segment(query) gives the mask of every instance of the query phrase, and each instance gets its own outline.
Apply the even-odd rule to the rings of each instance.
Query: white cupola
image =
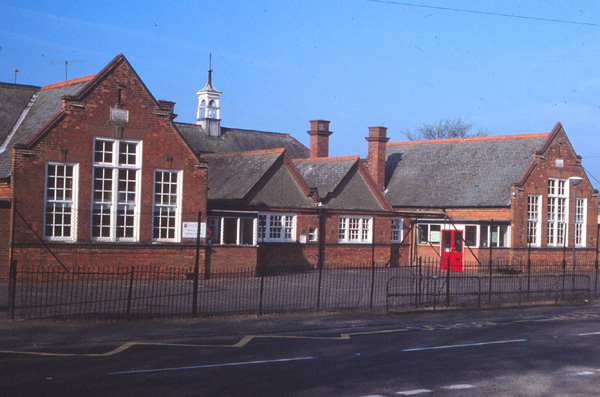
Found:
[[[211,67],[212,59],[212,54],[210,58],[208,74],[208,81],[204,87],[197,92],[198,98],[198,103],[196,124],[201,126],[206,134],[210,136],[221,136],[220,129],[220,96],[223,92],[216,90],[212,84],[212,71]]]

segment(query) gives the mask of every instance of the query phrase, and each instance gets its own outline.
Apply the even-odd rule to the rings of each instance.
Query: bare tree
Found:
[[[410,140],[425,140],[451,138],[474,136],[484,136],[489,135],[489,131],[485,128],[481,128],[476,132],[471,132],[472,127],[472,123],[465,123],[460,116],[454,120],[442,119],[436,124],[427,124],[425,123],[421,126],[414,128],[414,131],[407,129],[400,132]]]

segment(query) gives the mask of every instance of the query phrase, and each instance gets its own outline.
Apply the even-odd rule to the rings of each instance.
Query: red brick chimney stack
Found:
[[[369,127],[369,136],[365,138],[368,142],[368,153],[367,160],[368,170],[378,185],[383,190],[385,186],[385,168],[386,144],[389,140],[386,135],[387,133],[387,128],[382,126],[377,126],[373,127]]]
[[[332,131],[329,131],[329,127],[330,121],[319,119],[310,120],[310,131],[306,131],[310,136],[310,158],[314,158],[329,157],[329,152],[328,150],[329,146],[329,137],[332,133]]]

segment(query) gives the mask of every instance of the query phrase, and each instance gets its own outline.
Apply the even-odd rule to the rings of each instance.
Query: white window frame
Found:
[[[338,243],[357,243],[364,244],[372,242],[373,226],[373,217],[365,216],[339,216],[338,229]]]
[[[416,225],[417,241],[418,244],[427,246],[431,245],[438,246],[441,244],[442,232],[446,230],[453,230],[462,232],[463,236],[463,245],[466,247],[488,249],[494,235],[498,238],[503,227],[506,231],[504,235],[503,245],[499,245],[497,240],[494,244],[493,248],[507,248],[511,247],[511,240],[512,226],[505,224],[494,224],[492,229],[491,224],[438,224],[420,223]],[[467,227],[475,227],[475,240],[473,245],[467,245]],[[420,234],[421,228],[426,228],[426,240],[421,240]],[[486,245],[482,245],[482,233],[487,241]],[[439,228],[439,230],[431,230],[432,225],[435,229]],[[435,239],[439,236],[439,241]]]
[[[262,212],[258,214],[257,229],[257,237],[258,243],[265,242],[297,242],[296,232],[297,218],[296,214],[290,213],[267,212]]]
[[[537,247],[541,246],[541,211],[542,195],[528,195],[527,202],[527,220],[526,233],[527,243],[531,246]]]
[[[152,231],[153,241],[158,242],[181,242],[181,216],[183,176],[183,170],[178,170],[157,168],[154,170],[153,187],[153,212]],[[176,175],[176,184],[175,198],[174,202],[160,202],[173,193],[163,192],[157,192],[157,177],[158,173]],[[173,233],[173,237],[153,237],[158,229],[159,236],[165,232],[169,233],[170,229]],[[166,218],[167,220],[174,219],[174,226],[164,225],[161,221]],[[165,182],[163,178],[162,184],[171,184],[171,181]],[[162,200],[157,200],[160,196]],[[165,210],[167,214],[163,215]],[[158,219],[159,225],[156,224]]]
[[[318,240],[318,230],[320,230],[316,227],[309,227],[308,230],[308,241],[311,242],[317,242]]]
[[[445,228],[440,224],[436,224],[420,223],[422,224],[417,224],[416,228],[417,236],[417,243],[420,245],[432,245],[437,246],[441,244],[441,231]],[[435,230],[434,233],[439,233],[437,241],[432,241],[432,233],[431,226],[439,227],[439,230]],[[422,227],[426,227],[426,240],[421,240],[420,232]]]
[[[139,241],[141,188],[142,172],[141,168],[143,148],[140,140],[106,138],[104,137],[95,137],[93,142],[92,159],[93,167],[91,195],[92,208],[90,222],[90,240],[95,241],[120,242],[135,242]],[[124,204],[119,202],[119,171],[135,171],[135,178],[129,181],[134,181],[135,187],[133,204]],[[110,195],[111,199],[104,201],[95,199],[95,192],[96,170],[105,169],[110,171],[110,178],[106,178],[111,181]],[[103,226],[109,228],[109,236],[94,236],[94,219],[96,206],[101,206],[108,207],[108,212],[101,212],[101,216],[109,216],[108,226]],[[106,142],[113,142],[112,155],[111,161],[96,161],[96,143],[101,141]],[[119,163],[119,148],[121,143],[128,144],[135,144],[135,163],[131,164],[128,162],[123,164]],[[126,220],[133,216],[133,235],[130,237],[117,237],[118,222],[121,218]],[[123,217],[118,211],[126,205],[130,206],[133,205],[132,211]],[[127,157],[133,154],[126,154]]]
[[[208,226],[211,231],[211,235],[208,239],[210,243],[216,245],[220,245],[222,240],[221,239],[221,217],[213,216],[209,216],[207,219]]]
[[[208,239],[210,244],[215,245],[228,245],[253,246],[257,246],[257,227],[258,221],[256,212],[248,212],[248,216],[243,215],[244,211],[237,211],[230,213],[224,211],[210,214],[208,217],[208,226],[211,230],[212,234]],[[226,237],[235,236],[235,241],[226,242]],[[244,233],[251,232],[251,237]],[[232,229],[232,223],[234,227]]]
[[[511,245],[511,226],[507,225],[493,225],[493,229],[491,226],[489,229],[489,235],[488,240],[493,248],[509,248]],[[501,228],[506,228],[504,236],[503,245],[500,245]],[[493,239],[495,233],[496,239],[495,243]]]
[[[569,219],[568,218],[569,189],[568,180],[555,178],[548,178],[548,194],[546,211],[547,215],[547,220],[546,224],[547,236],[546,241],[548,246],[560,247],[569,245],[567,240]]]
[[[73,242],[77,240],[77,223],[78,213],[77,209],[78,189],[78,179],[79,167],[77,163],[57,162],[50,161],[46,162],[45,173],[44,202],[44,239],[50,241],[56,241]],[[48,199],[49,187],[49,170],[50,166],[68,167],[72,167],[72,177],[71,196],[70,200]],[[52,205],[70,205],[70,223],[65,224],[61,224],[64,229],[65,225],[70,227],[70,231],[69,235],[65,235],[57,236],[48,234],[46,229],[50,226],[47,222],[48,218],[48,208]],[[52,212],[55,216],[61,216],[56,211],[56,206]]]
[[[578,247],[586,247],[586,237],[587,203],[587,198],[581,197],[576,199],[575,212],[575,245]]]
[[[465,247],[469,247],[474,248],[479,247],[480,227],[480,225],[474,224],[466,224],[464,225],[458,225],[457,227],[458,229],[463,231],[463,243]],[[467,244],[467,228],[474,228],[475,230],[475,239],[474,244]]]
[[[402,218],[392,218],[391,221],[391,228],[390,232],[391,234],[390,239],[392,243],[401,243],[403,238],[403,226],[404,226]]]

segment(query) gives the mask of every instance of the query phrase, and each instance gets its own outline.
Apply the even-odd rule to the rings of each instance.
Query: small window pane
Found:
[[[430,234],[429,241],[433,244],[439,244],[441,240],[441,225],[430,225]]]
[[[466,226],[465,229],[465,245],[473,247],[474,246],[476,246],[477,232],[477,226]]]
[[[488,247],[488,238],[489,226],[485,225],[487,226],[480,226],[480,247]]]

